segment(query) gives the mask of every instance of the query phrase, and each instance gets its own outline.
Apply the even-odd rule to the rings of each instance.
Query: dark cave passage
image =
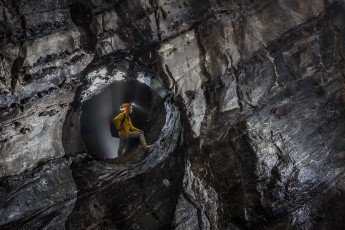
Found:
[[[66,116],[62,137],[65,151],[69,155],[84,153],[102,161],[114,164],[121,164],[139,162],[149,155],[149,151],[146,151],[140,144],[139,139],[131,139],[127,141],[123,156],[118,157],[119,138],[114,135],[117,131],[112,133],[111,126],[115,117],[122,112],[121,105],[126,102],[133,104],[133,110],[130,115],[132,123],[138,129],[143,130],[147,145],[151,145],[156,144],[162,132],[162,129],[166,123],[167,114],[166,103],[169,95],[159,78],[148,73],[142,72],[136,72],[132,70],[125,70],[125,66],[129,65],[127,60],[115,58],[112,59],[108,57],[91,65],[89,70],[84,76],[84,85],[77,93],[72,107]]]
[[[119,138],[113,137],[111,136],[110,125],[114,117],[121,113],[120,107],[122,103],[127,102],[133,103],[133,112],[130,116],[134,126],[145,131],[147,125],[147,121],[151,108],[151,89],[147,86],[135,80],[129,81],[122,81],[111,84],[105,90],[99,94],[94,96],[84,103],[82,107],[81,122],[81,134],[88,151],[90,154],[95,155],[100,158],[113,158],[117,157],[117,153],[119,142]],[[134,139],[127,142],[126,150],[130,149],[138,144],[138,139]]]
[[[84,85],[76,95],[74,107],[69,110],[64,127],[64,141],[66,152],[72,155],[73,161],[70,168],[79,193],[72,212],[71,212],[65,225],[65,229],[86,229],[88,225],[84,220],[91,221],[98,227],[110,226],[111,229],[131,229],[132,223],[137,222],[141,229],[159,229],[170,224],[173,218],[183,175],[184,163],[181,149],[183,137],[183,129],[180,111],[173,98],[165,88],[158,76],[143,72],[122,71],[123,60],[113,63],[100,63],[84,75]],[[109,124],[113,117],[120,113],[120,105],[124,102],[134,103],[131,119],[134,126],[144,131],[147,143],[153,146],[145,152],[136,147],[138,140],[127,144],[128,151],[122,156],[112,159],[100,159],[117,157],[118,139],[111,136]],[[91,191],[90,196],[81,195],[87,191],[89,186],[93,187],[97,185],[97,194]],[[135,214],[127,218],[126,214],[133,211],[132,205],[127,205],[128,201],[135,206]],[[147,203],[141,206],[144,199]],[[103,213],[98,217],[99,210]],[[134,198],[129,201],[127,197]],[[76,145],[78,141],[80,145]]]

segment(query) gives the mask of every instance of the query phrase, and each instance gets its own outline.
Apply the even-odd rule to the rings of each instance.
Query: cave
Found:
[[[105,229],[208,229],[269,229],[345,229],[345,96],[345,0],[285,1],[253,1],[165,0],[155,1],[133,0],[122,1],[94,0],[78,1],[74,0],[10,1],[0,1],[0,229]],[[123,102],[135,103],[131,119],[135,126],[143,130],[147,141],[152,147],[147,151],[142,151],[137,140],[128,142],[124,156],[117,156],[118,139],[111,136],[109,125],[113,117],[117,115]]]
[[[74,100],[75,106],[67,114],[64,126],[63,137],[65,151],[72,155],[78,153],[84,152],[98,159],[113,159],[118,157],[117,153],[119,142],[119,138],[111,137],[110,124],[113,120],[121,111],[121,103],[128,102],[133,104],[133,111],[131,115],[131,119],[134,126],[144,131],[145,137],[148,143],[154,145],[164,125],[166,118],[166,109],[163,104],[169,99],[169,94],[157,77],[145,72],[138,72],[128,69],[121,69],[122,66],[131,62],[118,59],[112,61],[108,58],[104,58],[103,63],[93,66],[83,77],[85,84],[76,95]],[[128,163],[138,161],[144,158],[145,152],[139,149],[139,139],[132,139],[127,142],[125,150],[127,160],[108,161],[114,163]],[[103,65],[110,62],[111,64]]]
[[[83,78],[84,84],[76,94],[74,101],[75,106],[71,108],[66,117],[63,136],[65,151],[78,160],[73,161],[70,168],[79,191],[87,190],[88,185],[101,182],[94,177],[104,177],[101,187],[95,194],[92,190],[86,199],[82,198],[76,201],[75,206],[66,223],[66,227],[71,229],[88,227],[77,221],[82,213],[87,212],[91,219],[100,212],[111,217],[104,218],[97,224],[114,226],[115,221],[118,228],[131,228],[131,223],[123,220],[123,214],[131,210],[126,204],[128,197],[132,197],[138,205],[144,198],[151,201],[152,205],[136,208],[136,222],[154,228],[158,228],[168,223],[173,214],[173,208],[177,202],[176,194],[179,190],[182,175],[181,152],[177,151],[180,145],[182,136],[182,125],[180,119],[180,113],[174,100],[157,75],[146,72],[121,68],[133,62],[119,58],[115,59],[103,58],[102,62],[94,65],[85,72]],[[116,138],[111,137],[109,127],[109,120],[120,112],[120,107],[123,102],[130,102],[134,104],[131,116],[134,125],[144,131],[148,143],[152,144],[153,148],[145,152],[138,148],[138,139],[128,143],[126,153],[120,157],[115,156],[114,150],[117,152]],[[141,184],[147,180],[151,188],[144,192]],[[164,206],[156,207],[156,196],[170,208]],[[147,210],[151,210],[151,217],[147,218]],[[111,213],[116,209],[118,214],[113,217]],[[159,176],[155,176],[158,166],[160,170]],[[150,195],[152,189],[155,189],[155,196]],[[156,180],[152,181],[151,173]],[[162,181],[170,184],[165,186]],[[97,132],[97,126],[102,126]],[[101,169],[96,165],[102,164]],[[110,150],[112,155],[106,154]],[[137,216],[145,217],[141,220]],[[159,221],[151,218],[157,218],[159,216]],[[99,137],[104,138],[100,142]],[[113,184],[109,187],[105,184]],[[119,189],[122,193],[116,193]],[[113,148],[108,146],[112,144]]]
[[[151,113],[151,92],[150,88],[142,83],[132,80],[133,81],[125,82],[113,83],[102,92],[83,103],[81,110],[82,110],[80,120],[81,133],[89,154],[98,156],[100,158],[113,158],[117,157],[117,152],[119,145],[119,138],[115,138],[111,136],[109,125],[118,114],[122,112],[120,108],[123,102],[129,102],[133,104],[133,111],[131,115],[133,125],[146,133],[149,116],[154,116]],[[128,144],[127,149],[137,145],[139,140],[133,139]],[[164,117],[164,114],[159,115]],[[126,152],[129,151],[125,149]]]

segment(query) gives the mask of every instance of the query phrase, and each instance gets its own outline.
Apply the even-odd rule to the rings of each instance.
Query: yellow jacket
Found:
[[[120,113],[119,115],[114,118],[114,121],[115,125],[119,131],[119,133],[124,133],[128,135],[130,132],[137,131],[141,131],[138,128],[134,127],[129,116],[124,113]],[[122,121],[124,117],[125,115],[125,119],[122,125],[122,127],[120,127]]]

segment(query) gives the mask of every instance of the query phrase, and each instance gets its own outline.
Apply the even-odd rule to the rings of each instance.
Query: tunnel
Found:
[[[152,95],[150,88],[142,83],[132,80],[127,82],[125,81],[114,83],[109,86],[102,92],[84,103],[82,107],[81,122],[81,134],[86,145],[88,152],[100,158],[113,158],[117,157],[117,153],[119,142],[119,138],[112,136],[110,130],[110,124],[117,115],[122,112],[120,109],[121,104],[125,102],[132,103],[133,105],[133,111],[130,115],[133,125],[145,132],[149,115],[151,108],[151,101]],[[138,144],[138,139],[130,139],[127,144],[125,152]]]
[[[148,145],[154,144],[159,136],[166,121],[166,109],[164,104],[169,96],[162,83],[155,77],[143,72],[134,73],[129,70],[119,69],[126,65],[125,61],[119,61],[113,66],[103,63],[95,67],[95,71],[85,74],[85,84],[76,95],[74,109],[72,108],[66,118],[63,135],[63,141],[66,152],[70,155],[77,154],[83,152],[100,160],[113,159],[118,158],[119,138],[112,135],[110,127],[115,117],[122,112],[120,107],[124,103],[132,103],[133,107],[130,117],[133,125],[144,132],[145,139]],[[124,152],[124,157],[132,158],[128,161],[136,161],[146,156],[146,152],[142,149],[138,138],[128,140]],[[117,74],[113,73],[115,68]]]
[[[111,60],[107,59],[89,69],[83,76],[83,85],[76,94],[75,99],[66,117],[63,133],[63,142],[66,154],[73,159],[70,168],[76,187],[80,194],[86,191],[90,192],[88,196],[78,195],[73,209],[66,223],[66,229],[76,229],[85,227],[84,219],[93,219],[102,209],[102,220],[99,224],[113,226],[115,222],[116,229],[131,229],[131,224],[135,220],[152,229],[171,221],[173,217],[183,174],[184,163],[182,154],[183,128],[180,110],[176,102],[164,85],[158,75],[142,71],[134,71],[127,68],[126,60],[120,60],[112,64]],[[111,136],[109,123],[120,111],[120,105],[124,102],[130,102],[134,104],[131,118],[133,125],[144,131],[146,140],[152,147],[143,154],[137,139],[127,144],[124,155],[117,157],[118,139]],[[127,205],[128,197],[132,197],[130,202],[136,205],[135,211],[137,214],[125,221],[124,214],[133,209]],[[97,188],[97,194],[89,190],[89,186]],[[147,200],[147,205],[141,205],[143,199]],[[159,220],[151,220],[159,215]],[[150,196],[151,191],[156,191]],[[147,212],[152,213],[147,217]]]

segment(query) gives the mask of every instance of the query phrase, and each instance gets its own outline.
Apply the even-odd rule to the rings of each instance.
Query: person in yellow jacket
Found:
[[[128,139],[137,138],[139,138],[141,146],[146,150],[150,147],[146,143],[146,142],[143,131],[133,126],[133,125],[129,116],[130,113],[132,113],[132,105],[129,103],[123,103],[122,107],[124,112],[120,113],[119,115],[114,118],[114,121],[115,125],[119,131],[119,143],[118,156],[121,156],[126,145]]]

